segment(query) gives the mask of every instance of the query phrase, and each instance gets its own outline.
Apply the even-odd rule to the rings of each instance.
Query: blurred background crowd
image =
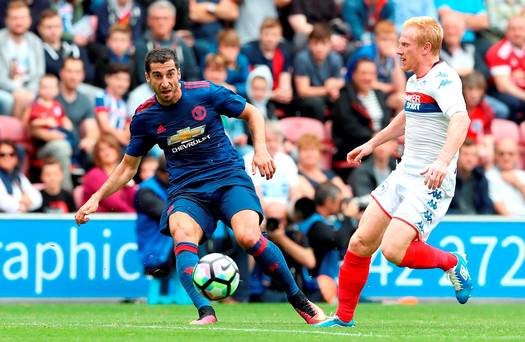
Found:
[[[449,214],[524,216],[525,212],[525,0],[423,0],[415,1],[393,0],[67,0],[1,0],[0,13],[0,213],[42,212],[47,213],[73,213],[105,180],[118,163],[129,140],[129,124],[136,107],[154,94],[145,82],[143,60],[148,51],[158,46],[175,49],[184,81],[206,79],[222,85],[247,98],[265,116],[267,146],[278,168],[272,181],[264,181],[257,174],[253,179],[267,218],[264,226],[270,238],[282,249],[299,283],[311,297],[333,302],[339,261],[362,211],[370,200],[369,193],[389,175],[403,151],[403,140],[382,145],[357,169],[348,168],[345,153],[368,140],[404,108],[404,85],[410,75],[401,70],[396,53],[398,35],[405,20],[414,16],[430,16],[439,20],[445,32],[441,57],[460,74],[471,125],[458,160],[456,193]],[[172,264],[170,240],[158,235],[158,240],[145,245],[139,241],[157,234],[156,226],[166,201],[167,173],[161,150],[153,149],[143,160],[136,178],[128,186],[102,201],[98,212],[138,212],[137,233],[146,271],[162,283],[169,276]],[[215,235],[203,248],[232,255],[241,269],[242,284],[235,301],[285,301],[285,294],[256,268],[234,240],[230,230],[220,224]],[[245,122],[224,117],[223,124],[233,144],[250,166],[253,150]]]

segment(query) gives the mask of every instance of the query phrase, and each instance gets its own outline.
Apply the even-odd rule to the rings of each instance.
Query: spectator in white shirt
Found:
[[[525,216],[525,171],[518,168],[519,158],[517,142],[509,138],[505,138],[496,143],[495,152],[495,167],[487,172],[486,176],[489,183],[489,194],[494,204],[494,208],[497,214],[513,216]]]
[[[299,181],[298,170],[296,163],[290,156],[283,151],[283,144],[284,138],[282,128],[279,122],[271,120],[266,122],[266,142],[268,150],[274,161],[277,170],[271,180],[265,180],[258,172],[254,175],[251,174],[251,162],[253,158],[253,152],[246,154],[244,158],[247,171],[251,176],[264,211],[271,205],[273,212],[275,209],[274,205],[280,207],[281,213],[278,218],[284,218],[288,209],[294,202],[297,198]]]

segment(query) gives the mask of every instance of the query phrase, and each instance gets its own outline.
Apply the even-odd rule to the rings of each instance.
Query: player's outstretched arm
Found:
[[[268,151],[266,146],[264,117],[257,108],[247,102],[245,108],[239,117],[247,122],[252,135],[252,138],[254,146],[254,157],[252,163],[252,174],[255,174],[257,168],[262,176],[268,179],[272,178],[276,170],[275,164]]]
[[[113,171],[109,177],[104,183],[77,212],[75,216],[75,220],[78,225],[83,224],[89,221],[88,215],[97,211],[99,202],[122,188],[126,184],[129,182],[136,173],[142,157],[135,157],[125,154],[123,159]]]
[[[435,189],[440,187],[448,171],[448,166],[463,143],[465,139],[470,123],[470,119],[467,112],[456,112],[450,119],[447,132],[447,138],[443,147],[436,161],[435,161],[420,173],[425,176],[425,183],[429,189]]]
[[[372,153],[375,148],[380,145],[390,140],[395,139],[404,134],[405,129],[406,117],[404,111],[401,111],[387,126],[377,133],[374,137],[364,144],[357,147],[351,151],[347,154],[347,160],[351,167],[356,167],[360,165],[362,158]]]

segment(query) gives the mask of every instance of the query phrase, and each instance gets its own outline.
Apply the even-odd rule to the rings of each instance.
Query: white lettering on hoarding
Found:
[[[19,242],[14,242],[6,245],[5,251],[11,251],[16,249],[20,252],[18,256],[14,256],[8,259],[4,264],[3,269],[3,273],[6,279],[11,280],[24,279],[28,279],[28,260],[29,260],[27,247],[23,243]],[[13,272],[12,267],[16,264],[20,264],[18,272]]]
[[[43,290],[43,284],[44,280],[49,281],[53,280],[59,277],[62,271],[64,264],[64,254],[62,249],[57,243],[53,242],[48,242],[44,244],[38,243],[36,245],[36,261],[35,284],[35,294],[41,294]],[[53,269],[50,273],[44,269],[44,255],[48,252],[54,252],[56,261]]]
[[[110,273],[111,269],[110,256],[111,256],[110,249],[110,244],[108,243],[104,243],[103,246],[103,279],[106,280],[110,279]],[[107,228],[103,230],[103,235],[106,239],[107,238],[111,237],[111,230]]]
[[[121,247],[117,253],[116,260],[116,268],[119,275],[124,279],[128,281],[132,281],[137,280],[140,276],[140,272],[129,273],[125,270],[123,261],[126,253],[132,250],[136,251],[138,248],[136,243],[126,243]]]
[[[84,251],[87,253],[88,259],[88,279],[95,279],[96,255],[95,248],[91,243],[85,242],[78,244],[78,229],[73,227],[70,231],[70,279],[77,279],[77,259],[79,252]]]

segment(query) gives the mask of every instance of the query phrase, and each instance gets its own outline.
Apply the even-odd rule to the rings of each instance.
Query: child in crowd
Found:
[[[249,73],[246,86],[247,92],[247,99],[252,104],[261,112],[266,120],[275,118],[274,104],[269,101],[272,94],[273,80],[270,68],[265,65],[260,65],[256,67]]]
[[[487,84],[483,75],[479,71],[475,71],[462,78],[463,92],[469,116],[471,120],[470,126],[467,135],[467,139],[473,141],[477,144],[481,163],[487,170],[493,163],[494,140],[491,131],[491,125],[494,118],[494,114],[492,109],[488,103],[484,98],[486,93]]]
[[[73,126],[71,120],[67,117],[64,109],[56,98],[59,93],[59,88],[58,79],[55,75],[47,74],[40,79],[38,96],[30,109],[29,122],[30,132],[37,148],[37,159],[53,158],[59,161],[62,166],[64,175],[62,185],[66,190],[72,190],[72,182],[70,170],[71,160],[75,143],[73,140]]]
[[[129,66],[122,64],[110,64],[106,72],[105,78],[106,86],[105,92],[96,98],[96,106],[95,110],[98,123],[101,133],[113,135],[119,142],[123,146],[128,146],[130,135],[129,127],[131,119],[131,115],[128,111],[128,107],[124,98],[129,89],[131,80],[131,76]]]
[[[129,70],[134,70],[134,57],[132,45],[132,33],[128,26],[115,25],[110,28],[108,37],[105,45],[96,45],[95,80],[95,85],[102,88],[105,88],[105,76],[107,73],[108,67],[113,63],[123,64],[128,66]]]
[[[240,39],[235,30],[231,29],[227,29],[218,33],[217,42],[218,43],[217,54],[222,56],[225,62],[227,72],[226,83],[229,84],[231,89],[242,96],[246,96],[246,81],[249,71],[249,62],[246,56],[240,53]]]
[[[251,147],[248,143],[248,136],[246,132],[246,128],[243,120],[222,116],[223,125],[227,134],[241,156],[251,151]],[[206,59],[205,66],[203,74],[205,79],[220,85],[227,86],[225,83],[227,75],[226,63],[224,59],[221,55],[213,54],[209,54]]]
[[[41,191],[43,201],[42,202],[42,206],[36,212],[53,213],[65,213],[74,212],[76,209],[72,194],[62,188],[61,183],[64,176],[60,161],[53,159],[48,159],[43,161],[43,164],[40,177],[44,187]]]

